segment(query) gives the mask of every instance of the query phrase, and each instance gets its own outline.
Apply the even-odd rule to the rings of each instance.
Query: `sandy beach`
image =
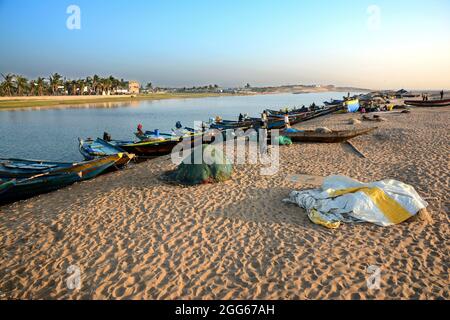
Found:
[[[275,176],[260,176],[261,165],[237,165],[232,180],[221,184],[183,187],[164,184],[157,177],[174,166],[167,158],[155,159],[54,192],[13,204],[0,207],[0,299],[450,299],[448,250],[449,246],[449,139],[450,107],[440,108],[413,108],[410,114],[384,113],[385,122],[363,122],[355,127],[379,126],[373,134],[356,138],[351,142],[367,155],[366,159],[360,157],[345,144],[297,144],[280,149],[280,170]],[[308,183],[293,179],[293,175],[324,176],[341,174],[366,182],[392,178],[412,185],[430,205],[429,209],[433,222],[428,224],[416,219],[387,229],[369,224],[343,224],[338,230],[329,230],[311,223],[301,208],[281,202],[291,191],[316,187],[320,179]],[[353,128],[347,121],[360,115],[339,114],[313,120],[297,127],[304,128],[328,127],[332,129]],[[370,264],[381,268],[381,285],[379,290],[367,288],[366,281]],[[67,289],[68,266],[77,266],[81,272],[81,288],[76,290]]]

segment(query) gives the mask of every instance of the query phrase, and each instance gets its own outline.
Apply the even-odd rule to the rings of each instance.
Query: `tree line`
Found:
[[[20,75],[12,74],[1,74],[3,79],[0,85],[0,96],[32,96],[55,95],[102,95],[104,92],[109,93],[115,92],[120,89],[128,89],[129,82],[122,79],[118,79],[112,76],[104,78],[97,75],[89,76],[84,79],[68,79],[57,73],[52,74],[48,78],[40,77],[30,80]]]

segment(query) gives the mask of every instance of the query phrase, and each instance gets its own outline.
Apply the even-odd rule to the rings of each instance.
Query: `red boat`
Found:
[[[445,99],[443,100],[430,100],[426,101],[418,100],[406,100],[405,103],[407,105],[419,107],[441,107],[450,106],[450,99]]]

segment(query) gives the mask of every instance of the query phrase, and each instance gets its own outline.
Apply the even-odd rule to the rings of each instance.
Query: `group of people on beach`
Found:
[[[428,93],[422,93],[422,100],[425,101],[429,101],[429,97]],[[444,98],[444,90],[441,90],[440,93],[440,100],[443,100]]]

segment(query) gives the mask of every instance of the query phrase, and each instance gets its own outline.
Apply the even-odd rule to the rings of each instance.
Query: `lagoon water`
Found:
[[[299,107],[313,103],[320,105],[331,99],[341,99],[345,92],[327,92],[323,93],[297,94],[281,94],[246,96],[232,96],[186,99],[176,99],[153,101],[141,101],[122,103],[95,104],[72,107],[70,106],[34,109],[24,109],[8,111],[0,111],[0,158],[26,158],[59,161],[78,161],[83,159],[78,151],[78,137],[101,137],[105,131],[111,134],[114,139],[134,139],[134,134],[137,124],[142,123],[145,129],[149,130],[158,129],[162,132],[170,132],[178,119],[185,126],[193,127],[194,121],[206,121],[217,116],[227,119],[237,120],[239,113],[247,113],[251,116],[259,116],[263,109],[280,109],[286,107]]]

